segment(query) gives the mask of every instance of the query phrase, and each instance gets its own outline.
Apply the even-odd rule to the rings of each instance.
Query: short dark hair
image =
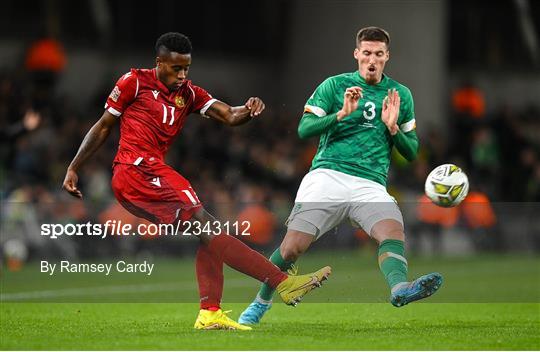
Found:
[[[366,27],[359,30],[356,37],[356,42],[358,46],[362,41],[375,41],[384,42],[388,48],[389,47],[390,41],[390,37],[387,31],[379,27],[369,26],[371,27]]]
[[[160,55],[159,54],[164,51],[171,52],[176,52],[180,54],[190,54],[192,50],[191,40],[186,36],[180,33],[174,32],[169,32],[160,36],[157,40],[155,45],[156,55]]]

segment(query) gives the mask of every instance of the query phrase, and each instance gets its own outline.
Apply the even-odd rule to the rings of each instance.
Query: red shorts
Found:
[[[171,167],[161,162],[150,165],[144,165],[144,161],[141,165],[121,164],[115,164],[113,168],[112,188],[116,198],[121,205],[134,215],[148,220],[154,223],[162,223],[169,224],[179,220],[184,221],[190,219],[193,215],[202,205],[189,182]]]

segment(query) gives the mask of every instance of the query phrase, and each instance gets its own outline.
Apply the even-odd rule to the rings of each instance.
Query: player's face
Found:
[[[157,72],[158,79],[170,90],[176,90],[182,85],[187,78],[188,73],[191,62],[191,54],[181,54],[174,52],[168,52],[168,53],[161,55],[156,58]]]
[[[360,75],[365,79],[367,83],[373,85],[378,83],[381,81],[383,72],[385,65],[389,58],[389,52],[385,43],[376,41],[362,41],[358,47],[354,51],[354,57],[358,62]]]

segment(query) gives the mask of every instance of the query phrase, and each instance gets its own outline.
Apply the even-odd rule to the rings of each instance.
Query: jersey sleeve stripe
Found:
[[[323,117],[327,115],[327,114],[323,109],[316,106],[306,105],[305,104],[304,111],[307,112],[312,113],[319,117]]]
[[[217,99],[211,99],[201,108],[200,113],[201,115],[207,118],[210,116],[205,115],[205,114],[208,109],[213,103],[217,101]]]
[[[122,114],[121,112],[117,110],[112,107],[108,107],[107,110],[109,112],[113,115],[117,117],[118,117]]]
[[[139,88],[139,81],[137,76],[136,78],[136,89],[134,97],[135,98],[137,97]]]
[[[400,130],[405,133],[414,130],[416,127],[415,119],[413,119],[409,121],[400,125]]]

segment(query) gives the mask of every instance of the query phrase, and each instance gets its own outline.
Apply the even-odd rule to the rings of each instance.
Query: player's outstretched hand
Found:
[[[399,94],[396,89],[389,89],[388,94],[384,99],[383,104],[381,118],[387,127],[391,135],[395,135],[398,131],[397,121],[398,121],[400,106],[400,99]]]
[[[68,170],[65,177],[63,184],[63,189],[64,189],[73,196],[82,199],[82,194],[81,192],[77,187],[78,180],[78,176],[76,172],[72,170]]]
[[[256,97],[250,97],[244,105],[250,110],[250,116],[253,117],[260,115],[265,108],[265,104],[264,103],[260,98]]]
[[[341,110],[337,114],[337,120],[340,121],[344,118],[349,115],[353,112],[358,108],[358,103],[359,99],[363,97],[362,88],[357,86],[353,86],[346,89],[344,95],[343,106]]]

